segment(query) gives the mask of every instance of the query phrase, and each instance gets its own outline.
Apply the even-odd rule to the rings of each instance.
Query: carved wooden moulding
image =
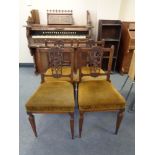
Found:
[[[95,41],[93,39],[89,39],[86,43],[86,47],[90,48],[94,46],[95,46]]]
[[[102,65],[102,61],[103,55],[102,48],[100,47],[95,46],[97,47],[92,47],[92,48],[89,52],[89,60],[90,72],[91,76],[96,77],[97,77],[100,72],[100,69]]]
[[[51,67],[52,76],[56,78],[58,78],[62,77],[62,71],[63,57],[63,50],[61,48],[57,47],[52,47],[54,48],[49,49],[48,55],[49,61],[49,67]]]
[[[54,46],[63,48],[64,46],[64,41],[62,40],[57,40],[54,42]]]
[[[73,23],[72,10],[47,10],[47,19],[48,25],[72,25]]]

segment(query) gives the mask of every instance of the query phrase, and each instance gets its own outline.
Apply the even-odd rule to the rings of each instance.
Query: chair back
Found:
[[[110,81],[110,76],[112,65],[112,60],[114,52],[114,46],[111,46],[111,48],[107,48],[100,46],[91,46],[93,47],[88,47],[82,48],[84,47],[79,47],[79,64],[80,62],[79,73],[80,81],[83,76],[89,76],[96,77],[105,75],[107,80]],[[100,69],[102,69],[103,58],[105,54],[108,60],[108,66],[107,71],[106,71],[103,73],[100,72]],[[83,74],[82,71],[82,67],[85,66],[89,66],[90,72],[89,74]],[[84,62],[83,58],[83,54],[85,58],[87,56],[86,60]]]
[[[74,55],[74,49],[72,48],[68,48],[53,46],[55,47],[47,48],[37,48],[38,59],[42,57],[39,57],[43,52],[46,56],[46,61],[47,63],[45,67],[44,62],[40,59],[38,64],[39,66],[42,79],[42,82],[44,82],[44,77],[50,77],[57,78],[66,77],[70,77],[72,83],[73,79],[73,73]],[[62,68],[67,66],[70,67],[71,70],[69,74],[66,75],[66,73],[64,76],[62,70],[64,69]],[[51,69],[51,75],[49,75],[45,74],[47,70],[47,69]],[[65,57],[67,54],[67,62],[65,59],[66,57]]]

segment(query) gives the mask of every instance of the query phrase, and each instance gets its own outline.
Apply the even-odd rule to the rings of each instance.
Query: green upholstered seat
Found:
[[[70,82],[62,81],[59,81],[55,82],[50,82],[41,84],[37,90],[31,97],[28,102],[27,101],[26,108],[27,112],[31,112],[50,113],[55,113],[70,112],[74,112],[74,93],[73,86]]]
[[[124,109],[125,107],[125,100],[121,95],[110,82],[109,82],[105,80],[103,81],[86,81],[82,82],[79,84],[78,97],[79,110],[82,111],[100,111],[113,110],[117,110]]]

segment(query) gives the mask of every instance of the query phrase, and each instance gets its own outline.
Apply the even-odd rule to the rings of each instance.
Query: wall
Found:
[[[122,0],[36,0],[20,0],[20,23],[19,27],[20,35],[19,58],[19,62],[22,63],[32,63],[33,59],[31,55],[27,46],[26,29],[22,26],[27,24],[26,23],[27,18],[30,14],[30,10],[33,9],[38,9],[40,14],[40,18],[41,24],[45,24],[47,23],[46,10],[49,9],[64,9],[73,10],[73,17],[76,25],[85,25],[86,23],[86,10],[90,10],[89,11],[91,15],[91,19],[94,27],[93,30],[94,38],[95,40],[97,36],[98,20],[99,19],[116,19],[116,20],[123,17],[123,13],[126,16],[124,8],[125,4]],[[130,2],[134,0],[128,0],[128,6]],[[33,6],[28,6],[26,5],[30,4]]]
[[[119,19],[123,21],[135,21],[135,0],[122,0],[121,7],[120,8]]]
[[[97,9],[98,7],[97,12],[97,19],[110,19],[117,20],[119,18],[119,14],[121,2],[121,0],[98,0],[97,3]]]

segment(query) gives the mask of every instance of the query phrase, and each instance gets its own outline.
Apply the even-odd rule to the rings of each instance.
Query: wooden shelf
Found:
[[[121,24],[104,24],[103,22],[102,26],[121,26]]]
[[[111,47],[113,45],[115,46],[114,53],[112,69],[114,71],[118,70],[118,68],[116,68],[118,60],[117,57],[118,59],[118,53],[120,41],[121,35],[121,21],[119,20],[99,20],[98,29],[98,41],[102,40],[103,38],[105,41],[105,46],[107,47]],[[105,61],[103,61],[103,70],[106,66],[107,68],[108,59],[107,60],[105,59]],[[103,58],[107,58],[109,57],[107,56],[106,56]]]
[[[107,38],[102,38],[106,41],[116,41],[116,42],[121,40],[119,39],[114,39],[110,38],[106,39]]]
[[[109,58],[109,56],[103,56],[103,58]],[[116,59],[118,57],[114,56],[113,59]]]

